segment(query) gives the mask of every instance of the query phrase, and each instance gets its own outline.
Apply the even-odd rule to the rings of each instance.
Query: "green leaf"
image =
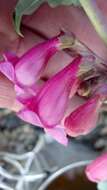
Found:
[[[22,36],[21,32],[20,31],[21,20],[23,15],[31,15],[37,8],[38,10],[38,7],[42,4],[44,0],[19,0],[16,6],[15,11],[15,28],[17,33]]]
[[[107,190],[107,181],[103,182],[99,182],[97,185],[97,189],[100,190]]]
[[[80,4],[79,0],[48,0],[48,4],[49,2],[50,6],[55,7],[61,5],[69,5],[80,6]]]
[[[23,35],[20,30],[21,21],[22,17],[22,15],[18,15],[16,11],[15,18],[15,27],[16,31],[19,35],[23,37]]]
[[[16,31],[19,35],[23,36],[20,31],[21,20],[23,15],[30,15],[39,8],[40,5],[45,2],[49,2],[48,3],[51,7],[55,7],[59,5],[69,5],[80,6],[79,0],[19,0],[16,6],[15,11],[15,27]]]

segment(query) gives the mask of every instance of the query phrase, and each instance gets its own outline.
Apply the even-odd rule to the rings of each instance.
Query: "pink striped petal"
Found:
[[[96,96],[90,99],[84,104],[78,108],[67,117],[66,118],[64,123],[66,130],[67,134],[73,137],[76,137],[80,135],[85,135],[92,131],[96,126],[96,125],[98,118],[100,108],[102,104],[100,98],[100,96]]]
[[[68,142],[68,140],[65,132],[63,128],[61,127],[63,126],[58,125],[53,128],[49,128],[51,129],[47,128],[49,129],[45,128],[45,132],[47,133],[54,139],[58,142],[66,146],[67,146]]]
[[[32,111],[25,108],[24,109],[18,112],[17,115],[19,118],[33,125],[35,125],[39,127],[43,127],[43,126],[37,114],[33,112]]]
[[[27,51],[20,59],[15,68],[16,78],[18,82],[20,85],[31,86],[37,81],[44,69],[47,64],[48,61],[50,57],[56,53],[56,51],[60,50],[60,41],[58,37],[56,37],[33,47],[33,48]]]
[[[44,124],[44,125],[48,127],[51,126],[56,125],[60,122],[64,115],[65,111],[67,107],[68,100],[71,89],[72,91],[72,97],[74,94],[78,86],[75,82],[77,79],[77,73],[81,62],[81,58],[79,55],[75,60],[62,70],[51,78],[52,79],[48,80],[40,91],[37,96],[37,103],[36,108],[35,108],[41,120]],[[76,85],[74,89],[74,84]]]
[[[107,181],[107,153],[105,153],[99,157],[92,162],[92,163],[87,166],[86,170],[86,174],[89,180],[94,182]]]
[[[0,72],[2,72],[7,78],[13,82],[15,81],[15,74],[14,69],[15,71],[15,66],[17,62],[19,59],[17,56],[9,52],[7,52],[3,54],[4,61],[1,61],[0,64]]]
[[[14,75],[14,68],[11,62],[7,61],[4,61],[0,63],[0,72],[4,74],[7,78],[13,82],[14,82],[14,78],[15,80]]]

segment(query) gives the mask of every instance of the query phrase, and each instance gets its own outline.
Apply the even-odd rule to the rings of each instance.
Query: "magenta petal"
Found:
[[[59,43],[60,43],[58,38],[57,37],[52,39],[35,46],[31,49],[26,52],[20,59],[17,64],[15,68],[16,78],[19,84],[27,86],[32,86],[37,81],[44,69],[50,57],[56,53],[59,49],[58,47]]]
[[[7,78],[13,82],[14,82],[14,68],[11,62],[8,61],[4,61],[0,63],[0,72],[2,72]]]
[[[80,135],[85,135],[92,131],[96,126],[97,121],[99,113],[99,112],[101,105],[102,104],[99,96],[96,96],[90,99],[84,104],[78,108],[67,117],[66,118],[64,123],[66,130],[67,134],[71,136],[76,137]]]
[[[43,127],[43,126],[37,114],[32,111],[25,108],[24,109],[18,112],[17,115],[19,118],[33,125],[35,125],[39,127]]]
[[[67,107],[69,95],[72,90],[72,97],[74,94],[78,86],[76,82],[75,82],[77,79],[77,74],[81,61],[81,57],[79,56],[70,64],[58,73],[55,75],[49,80],[48,80],[40,91],[37,96],[37,104],[36,108],[39,116],[44,125],[49,126],[49,125],[52,126],[57,125],[62,119],[64,115],[65,111]],[[76,85],[74,89],[74,84]]]
[[[9,52],[5,52],[3,55],[4,60],[7,61],[11,62],[11,63],[15,68],[16,63],[19,61],[19,57],[14,54],[15,53]]]
[[[4,61],[1,61],[0,64],[0,72],[2,72],[7,78],[13,82],[15,81],[15,66],[19,58],[15,55],[9,52],[7,52],[3,54]]]
[[[68,142],[68,140],[65,132],[63,128],[61,127],[63,126],[58,125],[52,128],[48,129],[45,128],[45,132],[47,133],[58,142],[66,146],[67,146]]]
[[[30,98],[31,99],[32,98],[32,94],[29,93],[29,91],[28,93],[26,89],[19,87],[21,86],[16,85],[14,86],[16,94],[16,99],[20,102],[25,105],[27,105]]]
[[[86,174],[89,180],[94,182],[107,181],[107,153],[106,153],[102,155],[93,161],[92,163],[87,166],[86,170]]]
[[[32,97],[35,97],[40,89],[42,87],[38,84],[35,84],[37,85],[27,88],[29,87],[23,87],[16,85],[14,86],[16,94],[16,96],[17,100],[26,106],[30,103],[28,102],[31,101]]]

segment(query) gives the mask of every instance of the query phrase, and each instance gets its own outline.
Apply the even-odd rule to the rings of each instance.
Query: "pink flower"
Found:
[[[74,95],[77,89],[78,84],[74,86],[75,82],[77,79],[77,74],[81,61],[81,57],[77,57],[74,61],[62,70],[59,72],[49,80],[47,82],[40,91],[37,96],[37,105],[36,109],[39,116],[44,124],[45,125],[48,127],[58,124],[64,115],[65,111],[67,107],[68,98],[69,98],[70,91],[72,91],[72,96]]]
[[[15,90],[17,95],[17,99],[21,101],[22,103],[28,99],[30,97],[36,95],[41,86],[38,82],[48,62],[49,58],[51,58],[56,52],[68,47],[72,44],[72,39],[70,42],[70,38],[67,36],[63,34],[41,43],[35,46],[29,50],[23,55],[19,58],[11,53],[6,53],[2,56],[4,56],[4,60],[0,62],[0,70],[7,78],[13,82],[15,86]]]
[[[56,37],[44,42],[39,44],[35,46],[29,50],[23,55],[18,59],[17,60],[15,55],[14,57],[11,53],[6,53],[4,56],[4,62],[3,60],[0,64],[0,71],[4,74],[11,80],[16,84],[22,86],[31,86],[36,83],[44,69],[50,57],[55,54],[58,50],[61,50],[60,46],[61,44],[60,39],[57,37]],[[12,76],[15,75],[14,77]]]
[[[30,86],[34,85],[36,81],[40,78],[40,76],[44,69],[47,64],[48,61],[50,57],[56,53],[60,48],[60,42],[58,38],[57,37],[52,39],[35,46],[24,54],[20,59],[17,64],[15,68],[16,79],[19,84],[21,85]]]
[[[15,67],[15,71],[16,79],[17,83],[21,86],[26,86],[31,87],[29,86],[35,85],[35,84],[40,77],[44,70],[48,62],[48,61],[56,52],[61,50],[70,46],[72,42],[71,43],[69,39],[69,43],[68,43],[66,35],[60,35],[58,36],[46,41],[47,42],[43,42],[35,46],[29,50],[22,56],[20,58]]]
[[[4,58],[4,59],[0,64],[0,71],[8,78],[21,87],[25,86],[26,87],[30,87],[36,83],[39,78],[40,80],[41,75],[43,72],[47,64],[49,59],[58,51],[60,51],[65,48],[69,47],[72,43],[72,42],[69,37],[69,41],[68,43],[68,38],[67,36],[63,34],[46,41],[34,46],[34,47],[29,50],[19,58],[11,53],[6,52],[3,56]]]
[[[82,105],[73,112],[67,117],[66,118],[64,124],[65,124],[66,132],[69,136],[76,137],[80,135],[85,135],[92,131],[96,126],[98,118],[100,108],[102,104],[101,97],[98,95],[95,96],[90,99],[84,104]]]
[[[46,81],[41,83],[40,79],[48,62],[49,58],[53,55],[58,51],[68,47],[72,45],[72,39],[70,42],[70,38],[65,35],[60,35],[47,41],[35,46],[29,50],[23,55],[20,58],[10,53],[6,53],[3,55],[4,59],[0,62],[0,71],[8,78],[14,83],[14,88],[16,92],[16,99],[22,103],[23,109],[19,111],[18,116],[22,119],[34,125],[42,127],[48,133],[54,137],[57,141],[66,145],[67,143],[67,134],[74,137],[87,134],[95,128],[98,119],[99,111],[103,102],[107,96],[107,85],[105,84],[97,87],[94,91],[94,96],[92,97],[84,104],[71,113],[66,117],[67,110],[69,101],[75,94],[84,74],[88,72],[93,68],[93,64],[90,66],[88,63],[90,57],[84,57],[78,56],[67,66],[59,72]]]
[[[79,67],[81,63],[81,56],[78,56],[78,57],[74,59],[74,61],[67,66],[62,70],[55,75],[45,83],[38,93],[36,97],[33,97],[27,101],[26,109],[25,109],[18,113],[18,116],[28,121],[28,118],[26,114],[29,110],[35,113],[36,115],[37,121],[37,125],[39,120],[41,124],[49,134],[52,134],[59,142],[59,135],[60,137],[60,143],[64,138],[64,140],[63,144],[67,142],[66,135],[64,131],[64,128],[61,123],[68,105],[69,95],[71,96],[70,92],[72,91],[72,96],[74,95],[78,87],[79,81],[78,77],[78,73]],[[32,117],[33,116],[29,117],[29,122],[32,123]],[[24,110],[24,115],[23,113]],[[36,121],[35,124],[36,126]]]
[[[94,182],[107,181],[107,153],[104,153],[104,154],[100,156],[96,159],[90,164],[86,167],[86,174],[89,180]]]

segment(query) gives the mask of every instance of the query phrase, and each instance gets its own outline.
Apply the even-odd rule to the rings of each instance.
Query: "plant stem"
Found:
[[[106,44],[107,46],[107,23],[105,19],[103,13],[102,15],[101,11],[98,6],[96,2],[96,0],[80,0],[80,2],[83,8],[88,16],[94,27],[96,31],[102,39]]]

